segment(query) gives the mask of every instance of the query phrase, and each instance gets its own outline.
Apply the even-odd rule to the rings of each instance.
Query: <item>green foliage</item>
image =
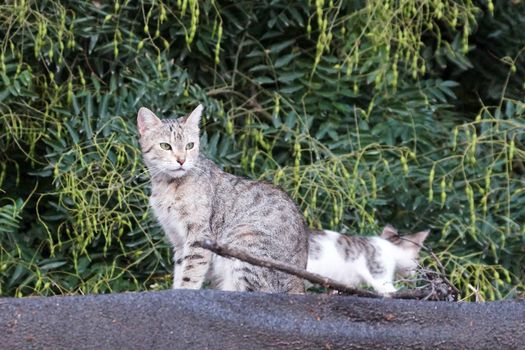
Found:
[[[312,226],[370,235],[389,222],[405,232],[432,227],[428,244],[444,264],[451,280],[460,288],[463,300],[495,300],[514,296],[522,291],[525,275],[524,117],[523,83],[525,39],[513,33],[525,20],[524,4],[517,2],[504,6],[487,1],[462,0],[388,1],[247,1],[240,3],[214,0],[142,1],[42,1],[19,0],[0,5],[0,76],[0,290],[0,295],[38,295],[98,293],[166,288],[171,284],[170,249],[148,209],[148,175],[142,164],[134,118],[139,106],[148,106],[164,117],[185,114],[199,102],[205,105],[203,140],[207,154],[229,172],[275,182],[294,197]],[[436,263],[427,258],[424,263],[431,266]],[[497,37],[497,45],[486,48]]]

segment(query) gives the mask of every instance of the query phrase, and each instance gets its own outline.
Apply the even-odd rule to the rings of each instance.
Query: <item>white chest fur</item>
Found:
[[[151,196],[150,197],[150,204],[157,219],[170,241],[176,248],[181,248],[186,239],[187,235],[186,227],[183,223],[182,218],[178,217],[177,213],[174,209],[176,204],[175,201],[175,195],[171,189],[162,187],[164,188],[154,188]]]

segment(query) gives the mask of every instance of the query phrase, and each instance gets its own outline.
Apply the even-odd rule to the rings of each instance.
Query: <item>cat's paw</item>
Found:
[[[394,293],[397,291],[395,287],[392,284],[388,283],[387,283],[380,286],[376,286],[376,291],[381,294],[386,298],[390,298],[392,296],[390,295]]]

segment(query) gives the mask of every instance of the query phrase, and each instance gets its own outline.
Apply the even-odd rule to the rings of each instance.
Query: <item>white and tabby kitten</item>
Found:
[[[401,277],[405,277],[413,273],[417,267],[420,248],[429,233],[428,230],[400,237],[396,229],[389,225],[384,228],[380,236],[372,237],[350,236],[327,230],[311,230],[309,236],[309,254],[307,266],[308,271],[325,276],[354,287],[364,283],[370,286],[379,293],[388,294],[396,291],[393,282],[396,274]]]
[[[225,172],[200,153],[199,142],[199,124],[203,107],[199,105],[190,115],[176,119],[161,120],[145,107],[139,110],[137,123],[144,161],[150,171],[152,188],[150,203],[154,213],[174,248],[174,288],[199,289],[208,277],[213,287],[224,290],[304,293],[304,284],[300,278],[277,271],[254,266],[234,259],[225,259],[199,247],[197,242],[208,238],[233,247],[241,248],[254,255],[287,262],[301,268],[306,266],[308,250],[307,229],[302,215],[290,197],[280,189],[270,184],[239,177]]]

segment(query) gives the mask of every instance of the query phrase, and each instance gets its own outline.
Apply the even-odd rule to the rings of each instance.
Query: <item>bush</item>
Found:
[[[164,117],[186,113],[198,103],[205,104],[203,140],[207,154],[229,172],[276,182],[298,202],[310,225],[357,234],[373,234],[388,222],[405,232],[431,227],[433,233],[428,242],[443,263],[453,282],[461,289],[463,300],[491,300],[512,297],[522,291],[525,275],[524,122],[522,32],[525,10],[521,1],[505,5],[468,0],[380,1],[265,1],[117,1],[110,5],[97,1],[20,1],[0,5],[1,54],[0,125],[0,294],[8,296],[98,293],[166,288],[171,284],[170,249],[148,209],[148,175],[142,163],[135,126],[136,110],[146,105]]]

